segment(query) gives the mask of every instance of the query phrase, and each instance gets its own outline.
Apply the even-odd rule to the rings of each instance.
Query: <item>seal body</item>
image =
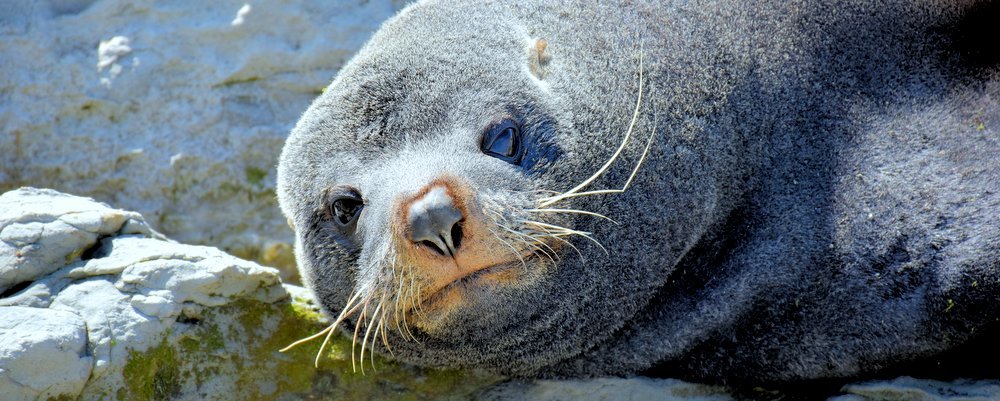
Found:
[[[421,1],[386,22],[299,120],[284,148],[278,170],[279,202],[296,229],[299,269],[325,309],[364,347],[390,351],[399,359],[431,366],[476,367],[516,376],[586,376],[636,373],[659,365],[702,379],[783,381],[851,375],[942,352],[988,330],[1000,316],[1000,136],[1000,86],[989,18],[998,8],[990,3],[884,1],[712,2],[628,1],[585,4],[567,1]]]

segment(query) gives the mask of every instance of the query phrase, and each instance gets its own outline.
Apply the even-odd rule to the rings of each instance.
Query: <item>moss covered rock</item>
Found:
[[[338,335],[326,348],[317,369],[313,364],[321,341],[304,344],[282,354],[279,349],[321,330],[328,324],[309,304],[291,300],[270,303],[244,299],[223,306],[206,308],[180,317],[170,333],[156,346],[141,352],[131,351],[123,370],[124,386],[114,393],[114,399],[140,400],[187,399],[231,400],[356,399],[417,399],[466,398],[497,382],[499,378],[482,373],[421,369],[395,363],[375,356],[375,371],[368,365],[364,374],[352,368],[349,340]],[[84,392],[85,398],[98,398],[111,392],[106,386],[92,385]]]

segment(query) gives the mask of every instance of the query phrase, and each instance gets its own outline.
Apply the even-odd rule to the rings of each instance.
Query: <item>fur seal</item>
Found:
[[[629,374],[664,365],[688,377],[724,381],[786,381],[851,375],[942,352],[986,331],[1000,316],[1000,86],[996,29],[987,27],[998,9],[994,3],[921,1],[720,1],[504,2],[427,0],[415,3],[384,24],[302,116],[286,142],[278,167],[279,203],[296,228],[296,253],[302,275],[327,312],[354,338],[364,364],[366,348],[421,365],[475,367],[515,376],[583,376]]]

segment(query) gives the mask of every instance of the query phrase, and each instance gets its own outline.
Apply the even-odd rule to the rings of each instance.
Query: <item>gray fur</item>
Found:
[[[391,334],[390,343],[397,358],[426,365],[479,367],[507,374],[530,376],[582,376],[632,373],[665,364],[694,377],[729,380],[792,380],[851,375],[939,352],[965,342],[1000,317],[1000,82],[992,53],[971,61],[959,54],[954,27],[983,4],[930,1],[780,1],[757,2],[637,1],[586,3],[567,1],[420,1],[386,23],[305,113],[289,137],[277,171],[281,207],[296,225],[299,267],[328,312],[336,315],[355,286],[377,278],[390,202],[446,172],[470,179],[483,203],[497,204],[504,214],[526,207],[520,190],[567,190],[594,172],[620,143],[637,97],[640,54],[647,86],[636,135],[623,157],[594,187],[620,187],[640,155],[645,137],[655,128],[653,151],[626,194],[579,198],[571,206],[606,214],[621,225],[579,215],[565,223],[594,234],[610,254],[582,238],[571,240],[582,255],[564,247],[559,264],[530,286],[487,294],[448,324],[450,333],[416,333],[420,343]],[[545,119],[540,135],[551,135],[550,157],[527,171],[482,154],[477,147],[481,130],[508,107]],[[355,239],[331,237],[320,216],[323,189],[340,184],[357,186],[368,202]],[[552,58],[541,82],[532,77],[528,53],[534,38],[545,38]]]

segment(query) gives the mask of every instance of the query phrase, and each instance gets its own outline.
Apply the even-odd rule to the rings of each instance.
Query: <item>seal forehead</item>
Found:
[[[313,106],[319,113],[306,113],[324,120],[325,133],[338,139],[333,145],[342,150],[364,153],[367,147],[376,148],[392,147],[396,140],[385,136],[421,137],[447,128],[449,115],[470,120],[457,123],[480,126],[497,117],[497,110],[510,104],[530,101],[538,79],[529,70],[531,55],[525,49],[538,47],[515,14],[497,9],[508,5],[492,4],[490,12],[483,12],[483,4],[467,1],[449,2],[419,2],[388,21],[338,74],[337,78]]]
[[[505,5],[495,4],[489,12],[483,12],[483,5],[466,1],[443,2],[423,2],[416,4],[385,23],[342,71],[338,78],[348,76],[378,76],[384,81],[407,75],[429,84],[454,83],[478,83],[481,88],[509,80],[511,75],[528,56],[524,51],[527,36],[526,29],[513,13],[497,12]],[[438,91],[432,93],[449,93]]]

